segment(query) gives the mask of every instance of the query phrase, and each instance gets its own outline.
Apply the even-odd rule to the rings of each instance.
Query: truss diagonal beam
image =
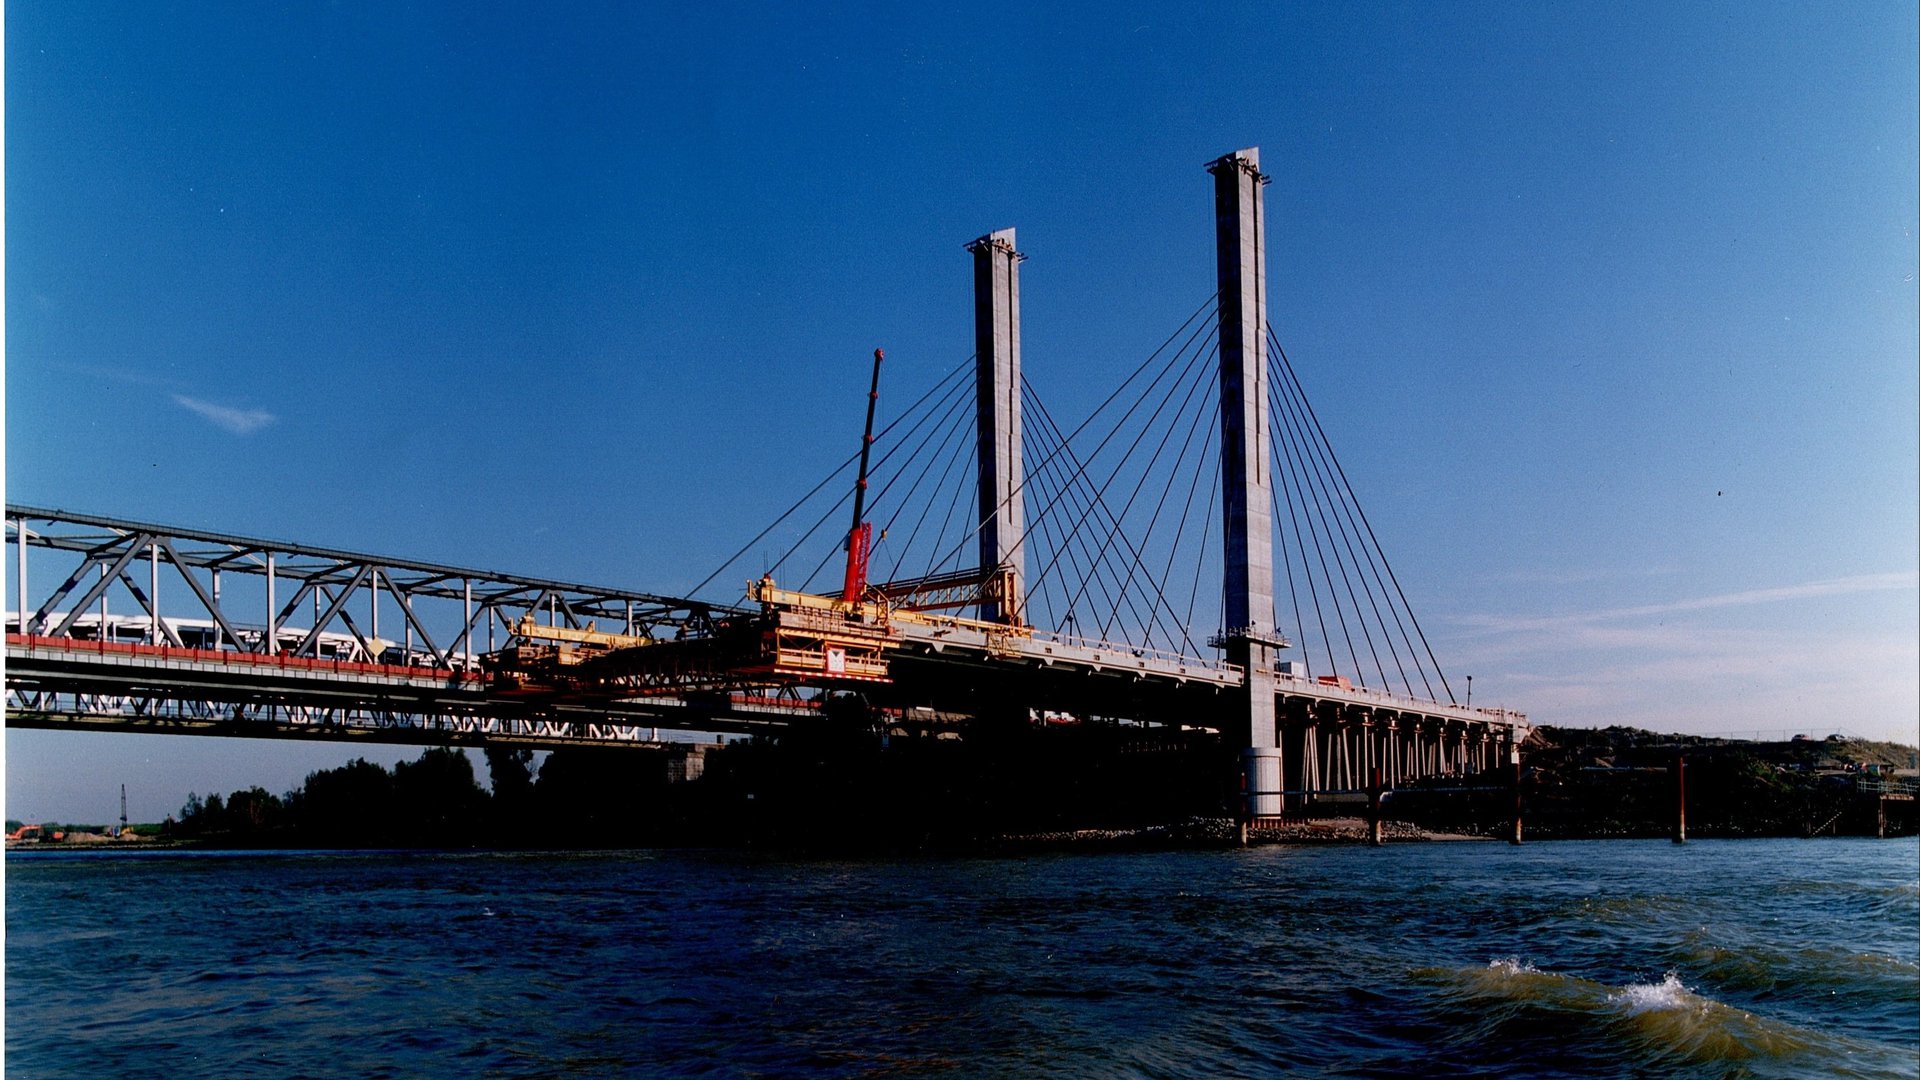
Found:
[[[195,577],[181,558],[169,539],[162,537],[157,539],[161,550],[165,551],[181,576],[211,617],[230,640],[236,643],[242,642],[243,637],[228,621],[220,606]]]
[[[447,660],[445,653],[435,643],[429,630],[415,615],[411,599],[411,594],[396,588],[390,575],[383,571],[375,570],[377,578],[395,599],[408,624],[418,633],[437,664],[444,666]]]
[[[53,632],[54,636],[63,636],[69,633],[75,621],[82,612],[91,607],[116,579],[123,580],[132,588],[132,580],[125,575],[125,568],[138,556],[143,537],[131,536],[128,540],[128,545],[111,566],[83,595],[81,599],[72,606],[66,617]],[[50,599],[35,616],[35,625],[44,625],[50,608],[59,602],[60,597]],[[84,573],[85,565],[75,575]],[[20,607],[25,608],[24,597]]]
[[[366,578],[371,568],[363,563],[350,581],[336,596],[325,585],[315,585],[313,589],[331,601],[322,615],[316,618],[312,627],[306,638],[295,651],[295,656],[317,656],[320,636],[342,610],[355,591]],[[374,652],[349,619],[346,623],[360,644],[370,653]]]

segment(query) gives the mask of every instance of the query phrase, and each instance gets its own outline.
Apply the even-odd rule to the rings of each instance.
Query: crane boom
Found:
[[[881,364],[884,358],[884,351],[876,347],[860,459],[860,463],[854,498],[853,521],[846,541],[847,561],[841,600],[846,603],[857,602],[865,590],[867,582],[867,567],[871,544],[871,525],[863,520],[871,448],[874,440],[873,427],[877,403]]]

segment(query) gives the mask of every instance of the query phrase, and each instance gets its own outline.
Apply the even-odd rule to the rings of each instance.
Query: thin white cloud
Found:
[[[207,402],[180,394],[172,394],[172,399],[175,403],[199,415],[225,430],[236,435],[248,435],[273,423],[277,418],[272,414],[262,410],[242,410]]]
[[[1899,572],[1851,576],[1778,587],[1719,594],[1648,605],[1537,617],[1469,616],[1459,620],[1462,624],[1484,632],[1499,633],[1524,633],[1566,629],[1622,619],[1638,619],[1679,613],[1848,594],[1910,590],[1920,587],[1920,572]]]

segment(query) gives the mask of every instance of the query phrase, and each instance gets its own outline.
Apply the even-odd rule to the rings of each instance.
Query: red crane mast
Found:
[[[869,556],[871,547],[871,523],[864,521],[864,505],[868,483],[870,452],[874,440],[873,428],[878,396],[878,386],[884,351],[876,347],[860,459],[858,478],[856,483],[852,525],[846,541],[847,563],[841,599],[847,603],[857,602],[866,589]]]

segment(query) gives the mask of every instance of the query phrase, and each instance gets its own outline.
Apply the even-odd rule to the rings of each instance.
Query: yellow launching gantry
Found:
[[[770,576],[748,583],[747,598],[761,607],[758,615],[723,620],[704,633],[662,638],[540,624],[531,614],[516,623],[517,643],[488,657],[501,692],[520,694],[634,698],[779,685],[825,687],[891,683],[893,655],[904,647],[935,647],[950,634],[985,642],[989,651],[1015,652],[1033,630],[1017,623],[991,622],[938,613],[939,609],[965,608],[993,601],[1004,612],[1018,609],[1001,598],[1011,596],[1012,571],[973,571],[863,587],[857,601],[778,588]]]
[[[502,666],[521,669],[538,668],[573,667],[617,650],[653,645],[655,641],[652,637],[599,631],[592,621],[584,629],[539,623],[530,611],[512,629],[521,642],[500,653]]]
[[[903,630],[927,628],[927,636],[945,630],[968,629],[993,639],[1031,636],[1032,628],[1019,623],[1014,594],[1015,574],[1003,567],[984,573],[977,570],[861,587],[857,600],[778,589],[770,575],[748,584],[747,599],[763,605],[763,664],[749,673],[796,681],[890,682],[889,654],[903,645]],[[934,613],[938,609],[972,607],[991,601],[1008,614],[1009,623],[993,622]]]
[[[583,628],[541,624],[530,610],[512,628],[514,643],[486,657],[496,684],[510,692],[541,690],[550,691],[580,682],[595,661],[657,646],[657,640],[649,636],[601,631],[592,620]]]

